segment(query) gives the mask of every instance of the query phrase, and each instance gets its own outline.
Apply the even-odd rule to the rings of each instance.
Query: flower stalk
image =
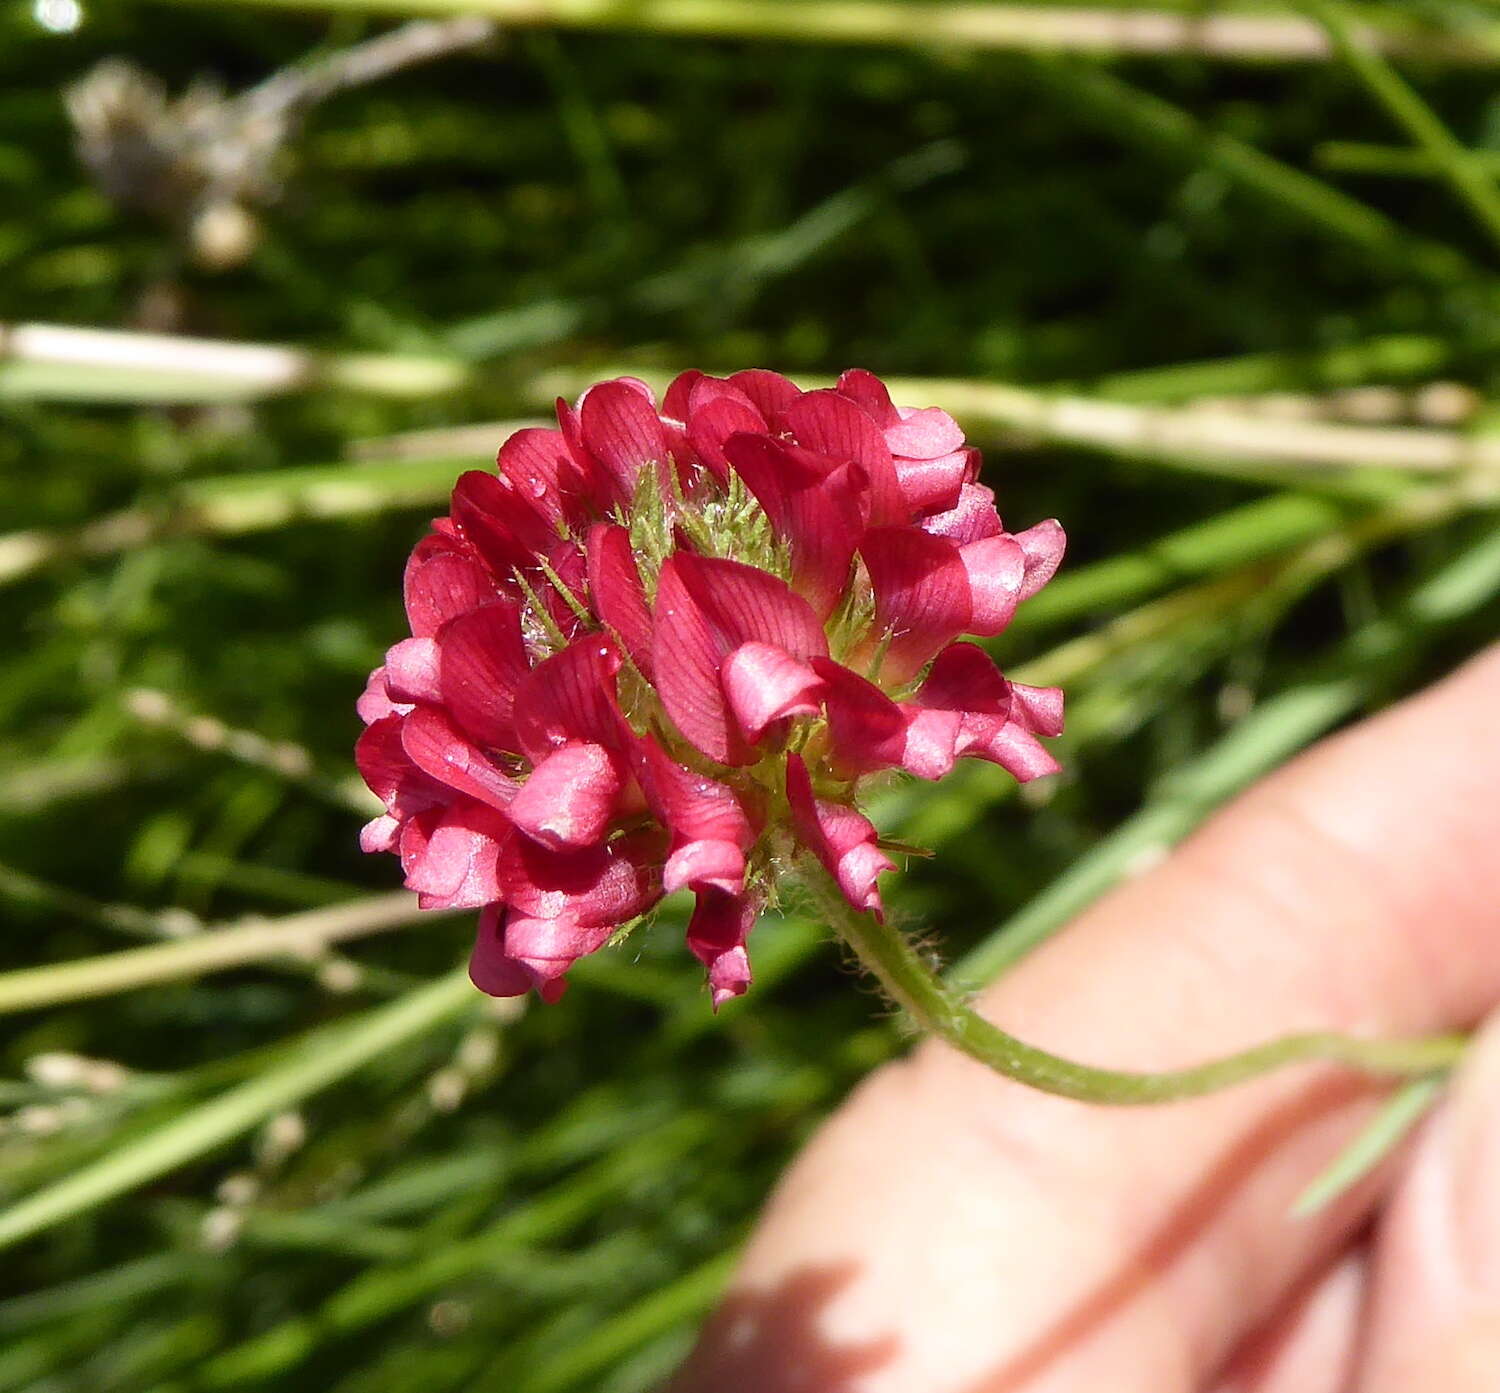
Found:
[[[1319,1061],[1339,1064],[1381,1077],[1411,1078],[1435,1075],[1451,1069],[1462,1056],[1468,1037],[1456,1034],[1386,1040],[1357,1038],[1329,1031],[1292,1034],[1186,1069],[1155,1073],[1141,1073],[1100,1068],[1070,1060],[1023,1042],[984,1017],[930,969],[901,932],[874,915],[851,907],[822,867],[805,858],[805,881],[827,922],[893,1000],[920,1029],[1001,1074],[1034,1089],[1083,1102],[1126,1106],[1172,1102],[1222,1090],[1294,1064]]]

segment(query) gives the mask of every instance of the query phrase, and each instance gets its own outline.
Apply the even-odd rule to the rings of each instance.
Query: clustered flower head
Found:
[[[721,380],[692,370],[675,379],[659,405],[647,385],[628,377],[600,383],[558,410],[558,429],[520,429],[500,447],[496,472],[468,471],[455,483],[450,511],[414,549],[404,577],[411,636],[391,648],[360,699],[359,769],[386,809],[362,830],[364,850],[396,852],[422,907],[481,909],[470,974],[486,993],[559,997],[570,965],[624,931],[671,891],[696,895],[686,941],[707,971],[714,1006],[744,991],[752,977],[745,939],[796,854],[815,856],[854,908],[881,913],[877,877],[892,866],[855,797],[869,776],[894,769],[935,781],[966,755],[991,760],[1025,781],[1057,768],[1038,738],[1061,731],[1062,693],[1008,681],[969,636],[996,636],[1059,566],[1065,539],[1055,520],[1007,533],[958,426],[944,410],[896,407],[878,377],[847,371],[834,389],[804,391],[774,372],[750,369]]]

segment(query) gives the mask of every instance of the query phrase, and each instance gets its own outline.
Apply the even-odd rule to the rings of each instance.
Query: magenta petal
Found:
[[[686,934],[687,946],[706,967],[714,1011],[726,1001],[744,993],[751,982],[751,970],[745,941],[757,918],[757,907],[748,897],[713,889],[700,891]]]
[[[497,471],[518,497],[525,500],[552,528],[571,520],[576,501],[585,488],[584,474],[572,457],[566,439],[560,429],[524,428],[507,438],[497,454]]]
[[[832,756],[842,771],[853,775],[901,766],[907,726],[899,706],[875,685],[831,659],[817,661],[815,668],[825,681],[824,701]]]
[[[363,692],[356,702],[355,710],[366,726],[391,714],[404,714],[409,707],[404,704],[398,706],[391,698],[385,680],[385,668],[381,666],[373,670],[368,678]]]
[[[948,511],[926,517],[919,523],[923,531],[963,544],[1001,534],[1004,528],[995,506],[993,491],[981,485],[966,483],[961,487],[956,505]]]
[[[600,634],[591,634],[575,640],[569,647],[538,665],[518,688],[515,721],[520,748],[533,763],[539,763],[553,750],[575,740],[589,741],[613,749],[619,747],[627,734],[616,700],[615,678],[622,660],[610,639]]]
[[[744,851],[735,842],[718,840],[696,840],[685,844],[669,856],[663,869],[663,889],[669,894],[688,887],[697,890],[712,888],[728,893],[736,893],[743,888],[746,859]]]
[[[860,466],[868,480],[869,524],[877,526],[904,522],[910,515],[903,500],[892,456],[881,431],[869,414],[851,400],[829,389],[805,393],[783,412],[782,420],[800,444],[842,463],[852,461]]]
[[[385,813],[367,822],[361,829],[359,840],[361,850],[367,854],[394,851],[398,845],[401,823],[398,819]]]
[[[795,492],[819,486],[835,467],[835,462],[826,457],[783,440],[747,428],[725,437],[720,450],[760,503],[777,534],[796,540],[814,540],[796,537],[792,498]]]
[[[826,683],[824,698],[832,756],[839,768],[852,775],[888,768],[902,768],[922,779],[936,780],[952,770],[961,727],[958,713],[930,711],[911,705],[899,705],[862,677],[829,660],[820,660],[815,667]]]
[[[1050,580],[1061,564],[1066,546],[1066,538],[1060,524],[1054,519],[1047,519],[1013,537],[1024,553],[1024,577],[1018,596],[1023,601],[1037,592]]]
[[[837,837],[854,835],[843,830],[854,818],[870,830],[867,838],[862,830],[855,841],[839,856],[834,874],[845,897],[852,906],[870,913],[878,919],[883,919],[884,909],[878,887],[878,876],[895,868],[895,863],[877,846],[872,825],[852,810],[833,805],[838,811],[822,818],[826,835],[832,845],[838,845]]]
[[[725,784],[685,768],[667,755],[651,735],[641,742],[639,750],[639,774],[646,798],[654,814],[671,836],[673,849],[663,870],[663,888],[670,893],[682,888],[716,887],[730,893],[741,889],[748,850],[757,832],[737,794]]]
[[[1058,765],[1036,738],[1036,734],[1056,735],[1062,730],[1062,693],[1056,688],[1035,688],[1009,682],[999,673],[989,655],[972,643],[955,643],[939,655],[911,705],[951,714],[960,713],[962,721],[957,748],[959,754],[977,756],[1000,764],[1021,782],[1057,771]]]
[[[884,431],[886,441],[893,454],[915,460],[935,460],[961,450],[965,444],[963,431],[949,414],[938,407],[900,410],[897,423],[886,425]]]
[[[956,754],[990,758],[989,747],[1013,718],[1013,689],[984,650],[971,643],[954,643],[938,655],[920,689],[907,705],[960,719],[955,746]]]
[[[1001,766],[1020,782],[1025,782],[1057,772],[1060,768],[1058,762],[1030,731],[1017,721],[1007,721],[966,752],[979,755]]]
[[[421,637],[434,635],[444,622],[495,597],[495,584],[477,559],[448,550],[423,553],[419,546],[406,570],[404,583],[406,611],[413,635]]]
[[[511,587],[513,572],[534,567],[537,543],[549,537],[547,526],[541,515],[523,503],[514,491],[493,474],[480,470],[470,470],[461,475],[454,485],[450,501],[451,514],[462,530],[464,537],[503,586]]]
[[[743,643],[759,641],[802,661],[826,654],[826,635],[811,607],[778,578],[742,563],[679,552],[666,560],[659,574],[655,613],[654,664],[658,691],[666,711],[680,732],[704,754],[726,765],[751,763],[755,756],[732,719],[719,673],[723,660]]]
[[[648,910],[661,896],[659,837],[637,834],[575,852],[555,852],[526,837],[512,837],[501,857],[500,878],[505,900],[527,917],[548,919],[567,918],[582,926],[616,925]]]
[[[582,483],[582,502],[601,512],[628,500],[613,477],[589,451],[584,442],[580,413],[560,396],[556,401],[556,411],[559,427],[571,460],[578,470]]]
[[[652,675],[652,621],[627,528],[613,524],[596,524],[589,533],[587,551],[589,586],[595,612],[619,640],[640,673],[650,682]]]
[[[401,780],[411,772],[413,767],[402,746],[400,733],[406,716],[394,713],[375,720],[360,736],[355,746],[355,756],[358,769],[371,791],[384,802],[389,802]]]
[[[970,619],[963,632],[984,636],[998,635],[1008,626],[1020,601],[1025,573],[1026,555],[1013,537],[1002,535],[962,545],[958,550],[969,583],[971,610]]]
[[[657,674],[656,687],[664,708],[679,732],[703,754],[723,764],[750,763],[754,755],[732,728],[717,672],[724,647],[680,577],[674,558],[668,559],[659,573],[653,624],[653,667]]]
[[[485,757],[482,752],[460,733],[444,712],[432,707],[419,707],[403,719],[401,734],[402,747],[413,764],[437,781],[502,811],[508,807],[516,791],[515,782]]]
[[[528,967],[540,982],[560,976],[579,958],[595,952],[607,943],[615,927],[611,924],[582,927],[569,918],[543,919],[512,913],[507,919],[504,938],[506,955]]]
[[[767,423],[775,423],[786,409],[804,394],[791,381],[780,374],[766,369],[748,369],[732,373],[726,381],[745,395],[760,413]]]
[[[461,798],[448,806],[431,826],[425,817],[411,820],[402,834],[401,851],[407,888],[419,894],[421,908],[476,908],[497,901],[500,893],[496,870],[500,851],[511,830],[505,816],[480,803]]]
[[[878,918],[884,914],[876,880],[882,872],[894,868],[894,864],[878,847],[875,827],[851,806],[815,798],[806,766],[798,755],[788,756],[786,788],[794,826],[803,845],[813,853],[835,879],[848,902],[858,910],[871,912]]]
[[[614,481],[622,497],[628,499],[633,495],[639,473],[648,464],[665,465],[667,458],[666,441],[661,422],[649,399],[642,392],[643,384],[617,379],[590,388],[578,405],[583,444]]]
[[[652,811],[677,841],[710,840],[726,841],[747,850],[756,833],[738,796],[727,785],[682,766],[668,756],[651,735],[640,742],[641,780]]]
[[[654,411],[657,405],[655,393],[650,384],[641,378],[630,375],[623,375],[612,380],[635,391]]]
[[[923,517],[946,514],[959,504],[962,489],[970,475],[969,451],[960,451],[932,459],[917,459],[895,458],[895,468],[905,504],[912,515]]]
[[[447,788],[420,770],[407,754],[403,741],[403,728],[409,716],[394,714],[373,722],[360,736],[355,748],[356,763],[362,778],[395,819],[404,819],[444,801],[450,796]]]
[[[859,502],[867,480],[858,464],[839,464],[817,453],[759,433],[732,435],[724,444],[725,455],[762,506],[776,531],[791,542],[792,582],[821,618],[828,616],[840,601],[848,585],[851,561],[863,524]]]
[[[575,850],[601,841],[614,815],[623,780],[615,756],[598,744],[574,741],[558,747],[537,765],[510,805],[509,818],[520,831],[553,851]]]
[[[688,439],[696,455],[722,479],[729,469],[723,444],[730,436],[744,432],[762,434],[768,425],[762,415],[743,393],[729,384],[705,377],[694,387],[690,400],[690,415],[687,422]]]
[[[977,645],[960,641],[945,648],[935,660],[913,702],[923,707],[1010,716],[1012,686],[997,668],[991,656]]]
[[[827,639],[822,625],[805,600],[796,594],[779,578],[757,568],[730,560],[701,557],[689,552],[678,552],[663,565],[663,574],[670,569],[676,573],[705,618],[721,657],[744,642],[757,641],[777,646],[793,656],[806,660],[827,654]]]
[[[793,582],[822,618],[827,618],[843,600],[851,584],[851,567],[856,546],[863,529],[859,504],[868,480],[859,465],[852,463],[837,467],[819,484],[790,493]]]
[[[900,767],[917,777],[931,781],[941,779],[951,772],[956,758],[962,752],[963,718],[959,712],[921,709],[912,710],[902,707],[907,723]]]
[[[716,956],[709,968],[709,982],[713,1008],[716,1013],[727,1001],[744,994],[752,981],[752,974],[747,950],[742,945]]]
[[[450,621],[438,634],[439,682],[443,704],[463,731],[482,746],[492,749],[514,749],[516,742],[513,717],[516,691],[529,672],[517,606],[504,599],[477,608]]]
[[[881,677],[896,683],[913,676],[942,646],[969,629],[972,621],[971,583],[960,549],[945,538],[935,537],[914,527],[870,528],[860,546],[876,596],[876,627],[891,636]]]
[[[495,997],[511,997],[525,995],[535,983],[535,977],[526,967],[507,956],[504,944],[504,906],[491,904],[481,912],[474,946],[469,961],[469,978],[480,991]]]
[[[394,700],[404,703],[428,702],[436,704],[443,700],[439,679],[439,654],[437,642],[431,637],[418,637],[401,641],[391,647],[386,654],[385,677],[387,690]]]
[[[555,1003],[564,995],[567,985],[564,974],[573,961],[571,957],[559,960],[541,959],[524,960],[511,954],[507,944],[513,936],[519,942],[525,942],[526,930],[520,916],[498,903],[481,911],[475,945],[470,957],[469,972],[472,983],[491,996],[508,997],[524,995],[533,988],[544,1002]]]
[[[1028,730],[1038,735],[1056,736],[1061,734],[1064,726],[1064,697],[1061,689],[1056,687],[1042,688],[1011,682],[1012,705],[1011,716]]]
[[[842,395],[857,403],[883,429],[898,424],[901,418],[889,395],[888,389],[879,377],[865,369],[850,369],[841,374],[835,389]]]
[[[817,715],[823,683],[811,667],[768,643],[748,642],[731,651],[720,666],[720,680],[740,735],[750,744],[758,743],[773,722],[784,718]]]
[[[662,401],[660,415],[683,425],[687,423],[689,415],[689,405],[693,388],[700,382],[708,379],[708,375],[697,369],[688,369],[678,374],[668,386]]]

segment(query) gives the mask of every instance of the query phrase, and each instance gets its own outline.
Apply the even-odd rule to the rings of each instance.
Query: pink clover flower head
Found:
[[[404,579],[411,636],[392,646],[359,700],[358,768],[385,808],[362,832],[363,849],[395,853],[422,907],[481,910],[470,975],[486,993],[560,996],[570,964],[600,948],[675,890],[696,896],[686,942],[705,966],[715,1006],[745,990],[751,978],[746,937],[796,853],[815,857],[855,908],[881,914],[878,876],[893,865],[856,801],[863,784],[888,770],[938,780],[963,756],[990,760],[1025,781],[1057,769],[1040,739],[1062,730],[1062,693],[1011,683],[967,636],[994,637],[1059,566],[1065,539],[1055,520],[1008,533],[957,424],[941,409],[896,407],[875,375],[850,370],[833,389],[804,391],[773,371],[747,370],[722,379],[688,371],[658,401],[634,378],[602,382],[558,410],[558,429],[521,429],[500,446],[496,471],[470,471],[456,481],[449,512],[414,549]]]

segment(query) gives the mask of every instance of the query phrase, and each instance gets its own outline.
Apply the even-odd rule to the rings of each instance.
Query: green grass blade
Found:
[[[332,13],[429,15],[456,13],[484,15],[507,27],[556,26],[587,30],[621,30],[689,36],[849,44],[970,46],[985,49],[1075,49],[1097,54],[1180,53],[1237,62],[1319,60],[1325,50],[1316,27],[1293,14],[1202,14],[1177,0],[1116,14],[1096,7],[968,3],[890,3],[886,0],[629,0],[330,0],[321,0],[319,7]],[[1500,56],[1500,38],[1480,28],[1452,38],[1411,28],[1371,28],[1371,40],[1400,55],[1463,64],[1488,64]],[[306,9],[306,0],[237,0],[256,7]],[[202,5],[206,0],[177,0]]]
[[[130,1191],[241,1136],[263,1120],[336,1083],[382,1053],[401,1046],[477,1005],[478,999],[465,970],[458,970],[352,1022],[314,1034],[294,1060],[260,1075],[137,1140],[128,1147],[0,1211],[0,1249],[7,1248]]]
[[[1132,85],[1109,71],[1067,59],[1038,55],[1032,62],[1033,71],[1068,104],[1069,114],[1088,120],[1109,137],[1142,146],[1176,160],[1213,169],[1249,194],[1292,219],[1342,243],[1362,248],[1377,265],[1445,283],[1474,274],[1468,259],[1448,246],[1415,237],[1380,211],[1308,173],[1267,154],[1235,136],[1208,128],[1182,108]]]
[[[714,1257],[604,1323],[568,1351],[516,1385],[515,1393],[561,1393],[604,1371],[616,1361],[657,1335],[702,1315],[720,1294],[740,1255],[735,1248]]]
[[[1396,1091],[1365,1127],[1321,1174],[1304,1189],[1294,1202],[1291,1212],[1296,1218],[1311,1218],[1371,1173],[1420,1121],[1437,1099],[1442,1089],[1441,1079],[1417,1079]]]
[[[1487,170],[1454,135],[1411,85],[1371,46],[1344,6],[1324,0],[1302,0],[1305,7],[1321,21],[1347,65],[1375,99],[1410,136],[1474,216],[1500,252],[1500,193]]]
[[[1103,610],[1134,602],[1172,585],[1255,561],[1334,530],[1347,515],[1348,509],[1329,498],[1305,494],[1283,493],[1230,510],[1129,551],[1058,575],[1020,610],[1008,633],[1022,633],[1067,622]]]
[[[1358,340],[1327,349],[1307,351],[1283,350],[1109,373],[1088,381],[1087,388],[1100,397],[1127,402],[1171,402],[1201,397],[1241,395],[1290,390],[1310,391],[1354,386],[1370,382],[1409,381],[1442,372],[1455,360],[1457,346],[1452,338],[1424,334],[1389,334]]]
[[[353,1335],[484,1267],[502,1253],[550,1239],[586,1218],[619,1192],[621,1187],[684,1154],[710,1134],[711,1121],[700,1114],[684,1114],[668,1125],[648,1133],[586,1170],[522,1205],[476,1235],[451,1242],[413,1263],[372,1267],[331,1296],[314,1315],[284,1323],[216,1356],[197,1370],[189,1385],[194,1390],[228,1388],[250,1381],[280,1376],[307,1358],[328,1335]]]
[[[76,961],[0,974],[0,1014],[48,1007],[71,1001],[89,999],[282,957],[306,958],[326,949],[332,943],[405,927],[434,912],[418,910],[414,897],[401,891],[284,917],[279,921],[206,931],[179,942],[150,945]]]

